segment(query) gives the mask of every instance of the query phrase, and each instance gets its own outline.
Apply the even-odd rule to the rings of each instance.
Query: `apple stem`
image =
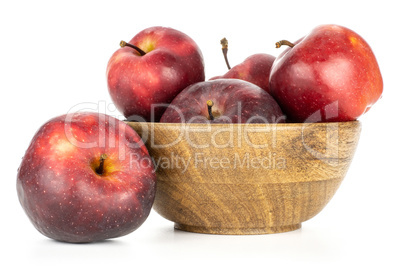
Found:
[[[226,64],[229,70],[231,69],[228,59],[227,55],[228,49],[228,40],[226,38],[222,38],[220,42],[222,46],[222,50]]]
[[[100,163],[98,167],[99,168],[95,168],[97,169],[95,170],[98,175],[103,175],[104,173],[104,162],[107,157],[107,155],[106,154],[102,154],[100,157]]]
[[[214,120],[214,117],[212,113],[212,107],[214,104],[212,100],[208,100],[207,103],[209,118],[209,120]]]
[[[143,56],[147,53],[143,51],[143,50],[136,46],[131,44],[124,41],[121,41],[120,44],[121,47],[125,47],[126,46],[130,47],[134,49],[142,56]]]
[[[275,43],[276,47],[276,48],[280,48],[282,45],[286,45],[292,48],[292,47],[296,46],[294,44],[286,40],[282,40]]]

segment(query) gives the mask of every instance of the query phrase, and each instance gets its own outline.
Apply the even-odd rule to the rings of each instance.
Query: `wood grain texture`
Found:
[[[222,124],[216,125],[194,124],[129,123],[142,137],[155,163],[158,181],[154,209],[165,218],[174,222],[177,229],[194,232],[218,234],[256,234],[286,232],[300,228],[302,223],[319,213],[333,196],[345,176],[356,149],[362,125],[357,121],[337,123],[285,124]]]

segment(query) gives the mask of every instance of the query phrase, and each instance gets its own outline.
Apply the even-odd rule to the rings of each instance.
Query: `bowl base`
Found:
[[[287,232],[296,230],[301,228],[301,223],[292,225],[284,226],[273,227],[253,228],[225,228],[219,227],[213,228],[215,227],[192,226],[183,224],[175,223],[174,228],[183,231],[199,233],[208,234],[231,235],[250,235],[267,234],[271,234]]]

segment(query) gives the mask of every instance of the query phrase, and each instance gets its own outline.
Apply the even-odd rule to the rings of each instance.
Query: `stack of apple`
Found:
[[[231,69],[227,58],[227,40],[222,39],[222,47],[229,70],[226,74],[205,81],[204,63],[201,51],[194,41],[183,33],[170,28],[154,27],[143,30],[128,43],[121,41],[121,47],[111,57],[107,67],[107,83],[112,100],[118,109],[128,120],[170,123],[277,123],[334,122],[355,120],[370,109],[382,94],[383,82],[375,56],[367,43],[356,33],[344,27],[333,25],[323,25],[315,28],[309,34],[293,43],[285,40],[277,42],[277,47],[284,45],[289,46],[276,58],[266,54],[255,54]],[[46,123],[38,130],[24,156],[17,175],[17,190],[20,202],[31,221],[42,234],[57,240],[69,242],[91,242],[125,235],[137,229],[146,219],[151,209],[155,195],[156,179],[151,157],[138,134],[125,123],[104,114],[88,113],[76,113],[56,117]]]

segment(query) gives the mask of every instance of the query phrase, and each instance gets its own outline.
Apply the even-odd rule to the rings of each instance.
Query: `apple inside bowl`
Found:
[[[359,121],[315,123],[245,124],[195,124],[132,122],[127,122],[143,139],[155,164],[157,177],[157,192],[153,208],[162,216],[175,223],[175,229],[193,232],[216,234],[258,234],[286,232],[301,228],[301,223],[313,217],[323,209],[333,196],[344,178],[351,163],[360,136],[361,126]]]

